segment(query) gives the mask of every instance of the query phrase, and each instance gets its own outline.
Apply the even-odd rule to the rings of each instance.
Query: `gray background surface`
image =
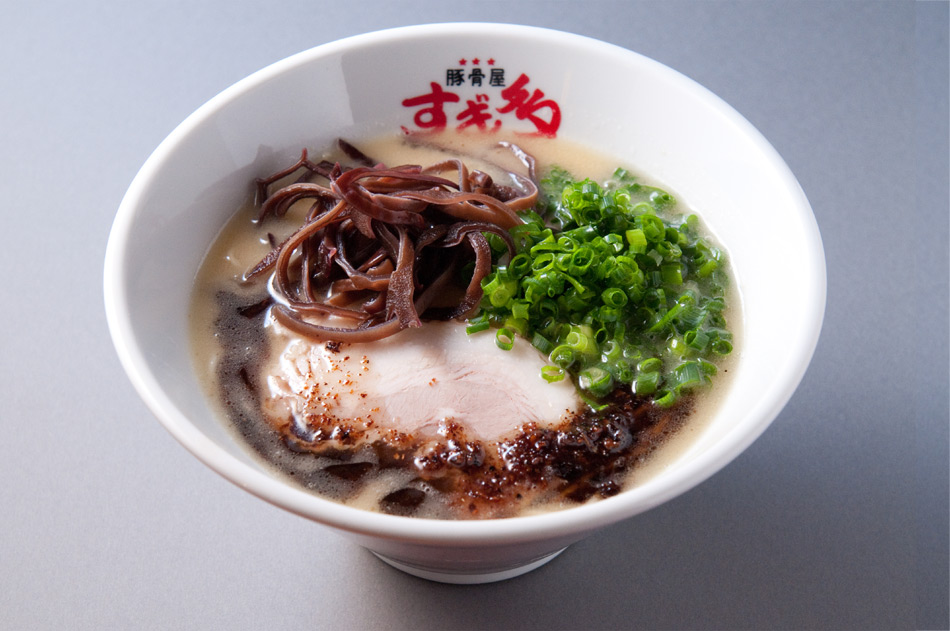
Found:
[[[3,215],[0,409],[0,629],[146,629],[793,628],[821,629],[948,628],[948,610],[948,8],[946,2],[457,2],[8,2],[0,19],[0,172]],[[511,582],[469,588],[432,584],[397,572],[328,530],[265,504],[213,474],[176,444],[139,401],[112,351],[102,308],[101,272],[107,233],[124,190],[153,148],[196,107],[233,82],[282,57],[343,36],[410,23],[467,20],[524,23],[577,32],[630,48],[675,68],[716,92],[757,126],[785,158],[811,200],[824,239],[828,269],[827,317],[815,358],[797,393],[766,434],[725,470],[678,499],[579,543],[544,568]]]

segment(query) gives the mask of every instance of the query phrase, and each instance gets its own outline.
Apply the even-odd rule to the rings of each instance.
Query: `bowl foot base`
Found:
[[[567,548],[562,549],[526,564],[513,568],[507,568],[503,570],[476,573],[456,572],[449,572],[418,567],[394,560],[376,552],[371,552],[382,561],[395,568],[414,576],[428,580],[445,583],[458,584],[477,584],[501,581],[516,577],[529,572],[545,564],[553,559]]]

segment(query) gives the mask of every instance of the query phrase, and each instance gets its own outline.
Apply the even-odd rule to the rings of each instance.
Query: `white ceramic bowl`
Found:
[[[697,485],[732,460],[766,429],[789,399],[804,374],[817,342],[825,303],[825,266],[819,232],[807,198],[777,152],[741,115],[703,87],[659,63],[632,52],[588,38],[538,28],[496,24],[441,24],[392,29],[325,44],[276,63],[233,85],[197,110],[169,135],[144,164],[121,203],[110,237],[105,262],[105,303],[110,330],[122,364],[140,395],[171,434],[203,462],[232,482],[271,503],[342,532],[399,568],[426,578],[454,582],[482,582],[516,576],[542,564],[566,546],[603,527],[652,508]],[[741,297],[744,329],[730,388],[717,415],[686,451],[654,478],[613,498],[559,512],[504,520],[443,522],[371,513],[321,499],[270,476],[224,428],[196,379],[189,347],[189,300],[194,276],[211,241],[247,193],[249,181],[295,158],[301,146],[326,147],[337,137],[357,138],[440,124],[438,110],[426,111],[442,91],[457,94],[459,101],[441,103],[448,128],[473,120],[463,113],[468,100],[488,104],[486,125],[501,125],[500,132],[545,132],[598,149],[672,187],[696,211],[729,251]]]

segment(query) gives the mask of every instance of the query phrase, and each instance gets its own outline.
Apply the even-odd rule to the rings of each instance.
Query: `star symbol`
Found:
[[[480,60],[476,57],[477,58],[473,58],[472,61],[473,64],[478,65]]]
[[[458,63],[461,65],[466,65],[467,61],[465,58],[461,58]]]
[[[493,65],[495,64],[495,60],[493,58],[489,58],[487,61],[488,66],[489,65]]]

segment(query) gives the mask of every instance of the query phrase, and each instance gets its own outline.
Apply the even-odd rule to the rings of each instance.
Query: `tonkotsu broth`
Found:
[[[289,443],[274,427],[287,422],[274,419],[294,416],[289,399],[272,400],[267,396],[286,375],[256,374],[275,370],[289,343],[298,336],[271,322],[261,327],[268,314],[264,310],[254,319],[236,315],[235,307],[247,307],[264,297],[260,284],[250,288],[241,283],[244,274],[300,225],[303,202],[292,208],[284,221],[268,221],[261,227],[251,223],[260,210],[250,197],[215,240],[196,278],[191,322],[198,375],[238,438],[276,474],[319,495],[360,508],[432,518],[504,517],[576,506],[578,501],[533,482],[497,502],[470,501],[464,490],[439,491],[441,477],[420,481],[413,466],[390,461],[405,443],[394,439],[395,451],[356,440],[345,449],[324,449],[322,455],[300,450],[295,437]],[[524,168],[511,152],[498,148],[493,137],[450,134],[419,139],[402,136],[371,139],[354,143],[362,152],[388,165],[437,163],[451,157],[460,157],[470,169],[483,169],[502,183],[505,169],[524,173]],[[661,432],[623,465],[623,489],[642,481],[690,446],[725,389],[729,360],[719,362],[720,373],[713,388],[691,398],[688,410],[676,413]],[[554,163],[580,178],[606,181],[619,163],[561,140],[518,138],[513,141],[538,159],[539,172]],[[361,380],[375,362],[352,345],[342,344],[339,352],[328,351],[317,357],[328,373],[342,374],[347,384]],[[435,441],[477,450],[479,443],[463,423],[460,433],[433,418],[425,430],[432,435],[427,448],[409,453],[418,459]],[[399,344],[408,357],[405,339],[424,340],[426,331],[443,331],[442,327],[456,327],[464,338],[464,323],[426,324],[420,329],[408,330],[382,341],[387,345]],[[525,340],[517,340],[518,351],[536,354],[535,363],[522,354],[528,369],[507,367],[508,374],[538,379],[544,360]],[[567,421],[586,407],[575,395],[569,409],[546,410],[549,428]],[[385,423],[368,415],[369,434],[385,443]],[[728,317],[735,334],[737,314],[734,291],[730,291]],[[352,162],[333,150],[322,157],[345,164]],[[488,332],[470,337],[486,339],[494,347],[494,335]],[[616,489],[591,494],[589,500],[615,493]],[[499,360],[507,360],[506,352],[492,347]],[[560,386],[541,382],[541,386],[555,393]],[[316,365],[309,354],[304,373]],[[505,485],[501,478],[480,485]],[[342,393],[339,379],[331,392]],[[687,212],[680,199],[677,212]],[[506,436],[516,434],[516,424]]]

